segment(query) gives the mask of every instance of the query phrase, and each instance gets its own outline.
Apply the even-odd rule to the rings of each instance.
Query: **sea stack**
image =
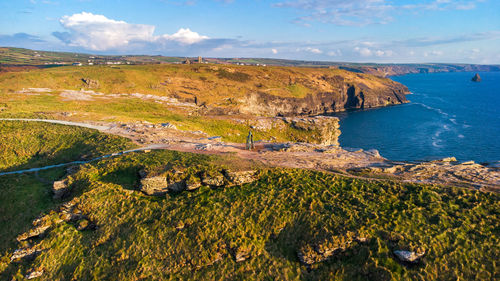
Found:
[[[472,81],[476,82],[480,82],[481,81],[481,77],[476,73],[474,77],[473,76]]]

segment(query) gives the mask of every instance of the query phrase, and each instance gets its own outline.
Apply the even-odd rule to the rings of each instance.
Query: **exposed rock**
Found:
[[[224,185],[225,184],[224,180],[224,176],[220,174],[221,175],[209,176],[207,175],[203,176],[202,181],[203,184],[208,186],[215,187],[220,187]]]
[[[242,262],[250,258],[251,256],[251,254],[249,250],[247,249],[243,249],[239,247],[237,248],[232,250],[233,254],[233,256],[236,262]]]
[[[44,270],[35,270],[31,269],[33,270],[29,270],[25,276],[25,278],[29,280],[37,278],[42,276],[44,272]]]
[[[225,175],[226,177],[232,185],[241,185],[243,184],[252,182],[258,180],[257,171],[253,170],[249,170],[251,171],[236,171],[238,172],[225,171]]]
[[[187,185],[185,181],[181,180],[183,181],[174,182],[170,184],[167,186],[168,190],[175,192],[181,192],[187,189]]]
[[[69,192],[68,179],[66,179],[59,181],[55,181],[53,184],[52,190],[54,195],[53,196],[54,199],[60,199],[66,196]]]
[[[202,186],[202,183],[200,179],[196,178],[192,177],[194,178],[187,179],[185,182],[186,190],[190,190],[189,191],[198,189],[199,188]]]
[[[52,223],[49,218],[47,216],[37,219],[36,219],[32,222],[33,228],[17,237],[17,241],[21,242],[32,238],[39,237],[43,237],[51,227]]]
[[[339,120],[337,117],[317,116],[316,117],[290,118],[283,118],[284,122],[290,124],[293,128],[305,131],[313,132],[316,131],[317,133],[314,139],[301,140],[305,142],[315,143],[323,145],[339,145],[338,138],[340,135],[339,124]]]
[[[363,81],[361,73],[359,82],[346,82],[342,76],[338,75],[331,76],[325,75],[317,78],[317,83],[324,85],[325,92],[318,92],[313,94],[309,94],[303,98],[289,97],[282,97],[262,92],[252,93],[239,100],[240,107],[239,109],[241,113],[265,116],[320,115],[321,114],[338,112],[350,109],[363,109],[404,103],[408,102],[405,96],[409,91],[406,86],[388,79],[375,83],[372,85]]]
[[[68,222],[75,222],[84,218],[84,216],[78,208],[75,201],[71,201],[62,205],[59,210],[60,212],[60,217],[63,221]]]
[[[331,257],[346,250],[352,242],[352,238],[341,236],[333,236],[320,242],[313,245],[307,244],[300,248],[297,255],[301,263],[309,266],[327,260]]]
[[[472,79],[473,82],[481,82],[481,76],[480,78],[479,74],[476,73],[474,77]]]
[[[163,195],[168,192],[168,185],[167,180],[165,176],[154,176],[152,177],[145,177],[140,180],[140,190],[146,194],[149,195],[155,195],[159,196]]]
[[[458,163],[454,157],[450,157],[442,160],[418,163],[407,163],[397,164],[386,167],[369,167],[368,170],[372,172],[391,174],[407,180],[422,182],[442,184],[470,187],[482,187],[491,190],[498,190],[500,183],[500,171],[497,167],[486,166],[470,161]]]
[[[410,251],[401,250],[398,250],[394,251],[395,256],[401,261],[411,263],[416,263],[425,255],[425,251],[424,253],[417,253]]]
[[[81,231],[89,229],[95,229],[96,226],[89,220],[85,218],[78,222],[76,226],[77,226],[77,230]]]
[[[94,80],[89,78],[82,78],[82,80],[86,85],[89,88],[99,88],[100,85],[98,80]]]
[[[37,255],[43,251],[33,248],[21,248],[23,249],[18,249],[14,251],[13,255],[11,257],[11,262],[14,261],[18,261],[22,259],[25,260],[31,260],[35,258],[36,256]]]

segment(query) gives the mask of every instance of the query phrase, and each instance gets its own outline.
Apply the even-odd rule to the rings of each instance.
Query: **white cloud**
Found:
[[[278,52],[278,50],[273,48],[272,50],[271,48],[271,50],[273,54],[277,54]]]
[[[180,43],[188,45],[198,43],[204,40],[209,39],[209,37],[200,35],[196,32],[191,31],[189,28],[183,29],[185,28],[180,28],[179,31],[174,34],[170,35],[165,34],[160,37],[160,38],[168,40],[176,41]]]
[[[306,47],[302,48],[299,48],[298,47],[297,52],[303,52],[301,51],[309,52],[315,54],[321,54],[324,52],[320,50],[321,49],[310,47]]]
[[[358,52],[361,56],[367,57],[372,55],[372,51],[371,50],[367,48],[363,48],[355,47],[354,50]]]
[[[70,16],[64,16],[59,20],[62,26],[68,32],[53,32],[54,36],[71,46],[83,48],[96,51],[101,51],[117,49],[123,49],[134,43],[164,43],[170,41],[176,42],[180,44],[187,45],[198,43],[209,38],[192,31],[188,28],[181,28],[175,33],[171,35],[166,34],[159,36],[153,36],[155,27],[151,25],[139,24],[131,24],[124,21],[119,21],[108,18],[102,15],[95,15],[91,13],[82,12],[78,14],[74,14]]]

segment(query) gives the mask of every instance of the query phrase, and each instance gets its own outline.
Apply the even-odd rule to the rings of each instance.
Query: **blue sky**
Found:
[[[500,0],[267,0],[39,0],[1,0],[0,5],[0,46],[13,46],[44,50],[71,51],[101,54],[158,54],[172,56],[256,57],[335,61],[368,62],[453,62],[493,64],[500,64]]]

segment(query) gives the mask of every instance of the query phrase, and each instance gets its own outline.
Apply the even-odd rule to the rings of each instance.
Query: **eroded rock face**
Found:
[[[33,228],[17,237],[17,241],[21,242],[30,239],[37,237],[42,237],[47,233],[50,228],[52,223],[51,222],[48,218],[44,217],[40,219],[37,219],[32,222]]]
[[[289,138],[294,141],[314,144],[327,145],[339,145],[338,139],[341,133],[339,124],[339,120],[337,117],[323,116],[314,116],[312,117],[275,117],[271,118],[265,117],[260,117],[247,120],[235,119],[235,121],[245,124],[250,124],[251,128],[258,131],[282,131],[291,128],[296,130],[288,130]],[[300,132],[308,132],[305,134]]]
[[[202,173],[196,176],[190,175],[185,175],[184,171],[173,169],[175,170],[169,170],[158,175],[151,176],[146,172],[139,172],[142,178],[140,182],[140,190],[148,195],[162,196],[169,192],[181,192],[187,190],[192,191],[204,186],[208,186],[213,188],[220,187],[228,187],[252,182],[258,180],[258,171],[254,170],[240,171],[234,171],[222,170],[218,172]]]
[[[348,109],[364,109],[404,103],[408,102],[405,95],[410,92],[405,85],[392,81],[386,81],[383,86],[375,87],[362,83],[347,83],[342,76],[323,76],[322,81],[335,91],[329,92],[321,92],[307,95],[303,98],[285,97],[281,97],[262,92],[252,93],[241,99],[239,109],[241,113],[265,116],[285,116],[308,115],[316,115],[344,111]]]
[[[34,259],[38,254],[42,252],[41,250],[33,248],[21,248],[23,249],[18,249],[14,251],[13,255],[11,257],[11,263],[12,261],[29,260]]]
[[[283,118],[284,122],[289,123],[294,128],[305,131],[317,131],[317,137],[309,142],[324,145],[339,145],[338,138],[340,135],[339,123],[339,119],[335,117],[317,116],[316,117],[292,118]]]
[[[168,192],[168,185],[167,180],[165,176],[159,175],[161,176],[146,177],[142,178],[140,182],[140,190],[146,194],[149,195],[156,195],[158,196],[163,195]]]

